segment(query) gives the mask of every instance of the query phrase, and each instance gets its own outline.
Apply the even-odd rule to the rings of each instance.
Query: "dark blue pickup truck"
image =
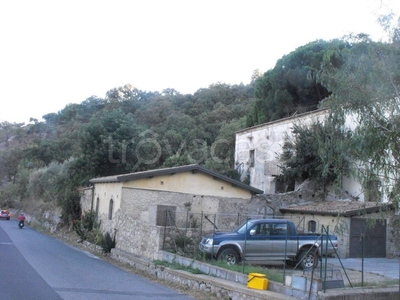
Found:
[[[232,232],[216,232],[215,234],[202,237],[199,248],[205,254],[224,261],[228,264],[236,264],[245,259],[246,263],[260,264],[270,261],[285,261],[297,264],[303,269],[315,268],[318,264],[318,258],[322,255],[330,255],[336,252],[338,245],[337,237],[333,235],[309,234],[298,234],[294,223],[290,220],[278,219],[256,219],[249,220]],[[328,245],[325,243],[328,239]]]

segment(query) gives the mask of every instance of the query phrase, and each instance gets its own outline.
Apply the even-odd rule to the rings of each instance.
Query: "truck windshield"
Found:
[[[253,227],[254,223],[254,221],[249,220],[248,222],[246,222],[245,222],[241,225],[235,230],[234,231],[238,233],[244,234],[246,232],[246,227],[248,230]],[[247,228],[246,225],[246,223],[247,223]]]

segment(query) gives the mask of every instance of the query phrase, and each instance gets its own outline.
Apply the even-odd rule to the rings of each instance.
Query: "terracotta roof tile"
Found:
[[[352,201],[323,201],[321,202],[309,203],[294,205],[279,209],[283,213],[299,213],[308,214],[331,215],[335,215],[351,216],[358,215],[364,213],[378,212],[381,208],[385,208],[387,204],[383,203],[368,202]]]

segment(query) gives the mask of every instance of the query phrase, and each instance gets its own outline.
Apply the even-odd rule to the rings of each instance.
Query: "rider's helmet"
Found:
[[[24,213],[20,213],[21,216],[24,216]]]

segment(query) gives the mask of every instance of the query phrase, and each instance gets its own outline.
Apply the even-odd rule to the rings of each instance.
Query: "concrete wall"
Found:
[[[221,299],[243,300],[280,299],[306,299],[315,300],[319,299],[332,300],[340,299],[355,300],[361,299],[368,300],[375,300],[380,299],[391,300],[398,299],[398,294],[399,290],[398,286],[388,287],[355,288],[347,289],[329,289],[324,292],[321,288],[321,282],[313,284],[310,296],[308,299],[309,291],[300,290],[295,287],[286,285],[269,280],[267,290],[263,290],[251,289],[247,287],[247,275],[221,268],[215,266],[165,252],[160,251],[158,259],[176,263],[199,270],[202,274],[194,274],[184,271],[176,270],[172,270],[163,266],[156,266],[152,262],[119,250],[115,248],[111,254],[113,258],[129,264],[137,270],[145,271],[159,279],[180,284],[194,290],[198,290],[210,295],[214,295]]]
[[[187,271],[171,269],[162,265],[156,265],[152,260],[123,251],[119,249],[112,249],[111,253],[111,257],[121,262],[128,264],[135,270],[139,272],[144,272],[153,277],[168,282],[174,283],[195,290],[202,291],[205,295],[209,294],[221,299],[243,300],[282,299],[303,299],[309,292],[310,285],[307,281],[307,286],[293,285],[295,284],[288,285],[287,283],[291,273],[288,272],[284,284],[269,280],[267,290],[252,289],[247,287],[248,275],[236,272],[210,264],[160,250],[156,259],[169,262],[174,263],[197,270],[200,274],[194,274]],[[398,299],[399,291],[398,285],[388,287],[382,286],[343,288],[334,288],[323,291],[320,279],[314,277],[314,281],[312,285],[310,300],[316,300],[320,299],[329,300],[336,300],[340,299],[353,300],[376,300],[380,299],[391,300]],[[92,251],[102,253],[102,248],[84,241],[83,245]],[[310,274],[306,275],[308,280]],[[304,287],[307,288],[305,292]]]
[[[137,179],[123,183],[123,187],[130,188],[136,188],[172,192],[197,195],[204,195],[229,198],[231,197],[235,198],[250,199],[252,194],[247,190],[233,185],[227,182],[203,173],[199,172],[194,173],[190,171],[191,172],[184,172],[171,175],[163,175],[150,178]]]
[[[119,210],[121,206],[121,193],[122,183],[118,182],[119,183],[107,183],[95,184],[94,189],[93,209],[96,210],[96,204],[99,203],[98,210],[99,214],[105,215],[104,214],[108,215],[110,203],[111,199],[113,202],[113,211],[115,212]]]

